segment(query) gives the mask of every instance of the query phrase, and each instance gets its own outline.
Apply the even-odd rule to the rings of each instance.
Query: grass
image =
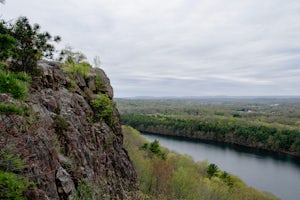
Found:
[[[88,78],[87,77],[91,72],[92,67],[89,63],[85,62],[78,63],[78,64],[66,62],[62,68],[63,71],[69,73],[70,73],[75,77],[77,72],[79,72],[84,78]]]
[[[5,71],[7,70],[0,69],[0,93],[6,93],[10,94],[13,98],[18,99],[23,99],[27,97],[28,90],[29,84],[31,81],[31,77],[27,74],[24,72],[15,73],[10,71]]]
[[[29,107],[24,105],[20,106],[17,106],[13,104],[6,104],[0,103],[0,114],[7,114],[7,115],[11,114],[15,114],[23,116],[24,115],[29,115],[30,113],[30,109]]]

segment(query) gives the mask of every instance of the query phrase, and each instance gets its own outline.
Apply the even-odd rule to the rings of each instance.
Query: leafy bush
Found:
[[[12,73],[13,76],[17,79],[23,81],[27,83],[30,83],[32,80],[31,76],[30,76],[25,72],[19,72],[17,73]]]
[[[11,94],[14,98],[18,99],[22,99],[26,97],[28,91],[28,87],[30,80],[31,82],[31,77],[25,73],[23,72],[18,73],[14,73],[9,71],[6,71],[2,69],[0,69],[0,93],[7,93]]]
[[[73,198],[70,199],[75,200],[83,200],[81,199],[87,200],[91,200],[93,199],[94,187],[90,185],[88,185],[88,184],[85,180],[81,180],[78,185],[77,187],[76,194]]]
[[[207,168],[207,173],[209,178],[210,178],[217,175],[218,170],[218,166],[215,164],[210,164]]]
[[[4,149],[3,148],[0,152],[0,169],[1,171],[10,172],[19,172],[24,169],[24,164],[22,160],[16,155],[8,152]]]
[[[26,178],[22,176],[15,174],[15,173],[0,171],[0,199],[5,200],[13,200],[11,199],[17,200],[21,200],[25,199],[23,196],[23,192],[27,190],[29,188],[33,186],[33,183],[31,182]]]
[[[111,100],[104,94],[99,93],[98,98],[97,98],[91,101],[91,103],[93,110],[95,114],[96,120],[99,120],[103,118],[103,119],[111,125],[113,122],[113,117],[114,109]]]
[[[28,106],[17,106],[13,104],[4,104],[0,103],[0,114],[5,114],[9,115],[10,114],[25,115],[29,115],[30,114],[30,110]]]
[[[73,79],[78,71],[85,79],[91,72],[92,66],[88,63],[87,62],[83,62],[76,64],[73,62],[66,62],[63,67],[63,71],[71,73],[73,75]]]
[[[91,72],[92,67],[88,62],[84,61],[86,60],[86,56],[82,53],[80,52],[76,52],[71,48],[73,47],[67,47],[61,51],[60,56],[60,60],[64,62],[64,64],[62,70],[68,73],[71,73],[73,77],[70,78],[74,78],[78,71],[85,79]]]
[[[24,169],[25,166],[23,162],[19,157],[19,156],[15,154],[9,153],[7,149],[3,148],[0,151],[0,199],[7,200],[15,199],[17,200],[21,200],[25,199],[23,196],[23,192],[30,188],[34,188],[34,183],[29,181],[27,178],[17,174],[15,173],[20,172]]]
[[[150,143],[144,143],[141,147],[141,149],[145,150],[149,150],[153,156],[154,155],[157,156],[162,159],[166,159],[166,155],[162,150],[160,146],[158,141],[156,140],[154,140],[154,141],[149,144]]]

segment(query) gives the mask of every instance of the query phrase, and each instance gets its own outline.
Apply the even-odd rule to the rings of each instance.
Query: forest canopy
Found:
[[[135,128],[141,131],[200,139],[231,143],[255,148],[281,152],[287,152],[296,155],[300,155],[300,100],[298,99],[193,99],[136,99],[117,99],[118,108],[120,109],[122,122]]]

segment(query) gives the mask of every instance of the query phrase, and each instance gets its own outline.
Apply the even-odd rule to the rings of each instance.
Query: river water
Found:
[[[186,154],[192,157],[196,161],[208,160],[209,163],[214,163],[221,169],[239,177],[247,184],[262,191],[266,191],[271,193],[284,200],[300,200],[300,159],[297,159],[290,156],[271,153],[263,151],[249,150],[250,149],[231,145],[227,145],[216,143],[210,143],[195,141],[169,136],[164,136],[142,133],[142,135],[151,141],[158,140],[162,146],[164,146],[171,150],[175,151],[181,154]]]

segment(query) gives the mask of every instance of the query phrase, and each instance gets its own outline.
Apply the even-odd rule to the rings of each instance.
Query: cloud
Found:
[[[23,15],[28,16],[31,21],[40,23],[42,28],[51,32],[62,36],[63,44],[69,44],[83,52],[92,60],[94,56],[99,55],[102,61],[102,66],[109,76],[115,90],[116,96],[166,96],[244,95],[300,95],[300,66],[300,2],[295,0],[267,0],[263,1],[255,0],[247,0],[243,1],[235,0],[169,0],[161,1],[131,0],[127,1],[115,0],[94,0],[38,1],[29,0],[25,1],[11,0],[0,6],[3,19],[11,19]]]

